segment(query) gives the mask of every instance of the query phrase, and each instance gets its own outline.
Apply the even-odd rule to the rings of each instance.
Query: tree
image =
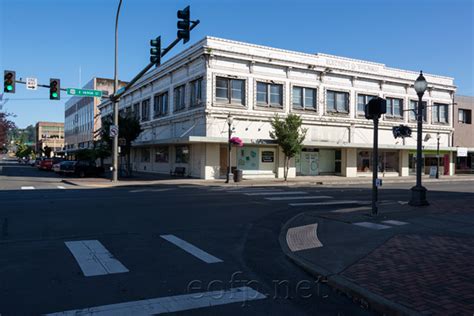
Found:
[[[8,148],[9,138],[9,133],[15,128],[15,124],[7,118],[11,115],[11,114],[3,112],[0,112],[0,150],[4,151]]]
[[[24,143],[19,142],[18,144],[17,142],[17,149],[15,155],[16,157],[21,158],[28,158],[32,155],[33,151],[31,147]]]
[[[124,154],[126,158],[126,171],[129,176],[131,176],[132,170],[131,171],[130,156],[132,143],[140,134],[143,130],[141,127],[139,119],[132,113],[128,113],[123,116],[119,116],[119,138],[125,139],[125,144],[122,148],[122,154]],[[103,118],[102,122],[101,135],[102,139],[112,148],[113,144],[113,139],[109,135],[110,127],[113,123],[111,115]]]
[[[43,151],[43,152],[47,158],[50,158],[52,150],[52,148],[48,146],[45,146],[42,151]]]
[[[273,129],[270,133],[270,137],[275,140],[277,144],[281,147],[284,154],[284,178],[286,182],[287,180],[290,159],[300,153],[302,149],[302,144],[305,138],[307,130],[302,128],[302,120],[300,116],[294,114],[290,114],[283,120],[279,118],[278,114],[272,119],[271,124]]]
[[[104,159],[105,159],[111,156],[112,152],[111,151],[111,146],[106,142],[102,139],[100,140],[94,141],[94,153],[95,159],[100,159],[100,163],[101,167],[104,167]]]

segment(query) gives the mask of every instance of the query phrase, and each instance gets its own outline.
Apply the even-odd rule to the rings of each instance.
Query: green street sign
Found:
[[[98,90],[91,90],[81,89],[71,88],[67,88],[67,94],[70,95],[88,97],[102,97],[102,91]]]

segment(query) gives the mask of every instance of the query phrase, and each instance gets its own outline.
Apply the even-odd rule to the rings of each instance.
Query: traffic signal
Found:
[[[365,115],[366,119],[369,119],[380,118],[381,114],[385,114],[386,112],[386,100],[382,98],[378,97],[370,100],[368,104],[366,104],[364,109],[365,111]]]
[[[60,79],[50,79],[50,83],[49,96],[50,100],[60,100]]]
[[[156,68],[157,67],[160,65],[161,61],[161,36],[160,36],[153,40],[150,40],[150,44],[152,47],[150,50],[150,62],[155,64]]]
[[[7,93],[15,93],[15,85],[16,75],[15,71],[4,71],[4,92]]]
[[[403,138],[407,137],[411,137],[412,131],[410,127],[408,126],[402,125],[398,125],[400,126],[394,126],[392,129],[393,134],[394,138],[402,137]]]
[[[177,36],[179,39],[183,39],[183,44],[187,43],[189,41],[190,35],[190,7],[188,6],[182,10],[177,11],[177,18],[182,20],[178,21],[177,24],[178,31],[177,32]]]

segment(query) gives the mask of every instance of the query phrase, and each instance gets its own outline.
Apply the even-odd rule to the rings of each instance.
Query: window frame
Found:
[[[157,146],[155,149],[155,157],[154,162],[157,163],[169,163],[169,155],[170,149],[169,151],[169,146],[164,145],[162,146]],[[165,159],[158,161],[157,156],[158,153],[162,154],[165,158]],[[164,150],[164,153],[160,151],[160,149]]]
[[[141,111],[140,102],[137,102],[132,105],[132,114],[134,118],[140,121],[141,120],[140,117]]]
[[[436,102],[433,102],[432,107],[431,105],[432,111],[432,123],[434,124],[445,125],[449,124],[449,104]],[[446,121],[444,122],[440,121],[440,107],[445,107],[445,117]],[[437,114],[435,118],[435,107],[436,109],[436,114]]]
[[[185,164],[189,163],[190,157],[190,146],[185,144],[181,144],[179,145],[175,145],[175,163],[180,164]],[[181,160],[183,161],[178,161],[178,148],[187,148],[188,153],[182,153],[186,159]]]
[[[404,99],[400,97],[389,96],[385,96],[385,99],[387,103],[387,111],[384,116],[386,119],[397,120],[404,120]],[[394,104],[393,100],[399,100],[400,102],[399,107],[400,115],[396,114],[394,114],[395,110]],[[391,104],[389,107],[389,101],[392,101]],[[389,109],[391,109],[391,112],[389,112]]]
[[[215,87],[214,91],[215,95],[215,101],[217,105],[226,105],[242,107],[242,106],[246,107],[247,93],[247,81],[245,78],[233,77],[228,77],[221,75],[215,75]],[[227,87],[226,98],[218,97],[217,92],[218,87],[216,82],[219,80],[225,80],[227,83]],[[232,83],[235,81],[236,82],[240,82],[242,89],[241,91],[242,97],[239,102],[233,101],[239,99],[233,99],[233,87]]]
[[[154,95],[153,100],[154,100],[153,109],[153,119],[166,116],[169,112],[169,95],[168,91],[164,91]],[[163,101],[163,97],[166,97],[166,101],[164,104]],[[164,108],[167,110],[163,111],[163,109]]]
[[[173,101],[174,108],[174,112],[184,111],[186,108],[186,84],[184,83],[185,84],[178,85],[174,87],[173,92],[173,97],[174,103]],[[179,101],[176,95],[177,95],[176,91],[179,91]],[[178,108],[178,102],[180,106]],[[182,105],[181,103],[182,100]]]
[[[151,161],[151,152],[150,148],[146,147],[145,148],[141,148],[140,155],[140,162],[143,163],[150,163]],[[148,153],[148,155],[147,156],[143,154],[146,150]],[[145,158],[147,157],[148,159]]]
[[[284,83],[278,82],[271,82],[259,80],[256,80],[255,91],[255,105],[258,107],[265,108],[269,108],[284,109]],[[272,94],[271,90],[272,86],[278,86],[280,89],[280,104],[274,103],[272,103],[271,98]],[[258,101],[258,93],[259,95],[258,86],[260,84],[266,85],[266,103]]]
[[[415,114],[413,110],[414,109],[417,109],[418,100],[410,99],[409,100],[408,107],[407,112],[408,110],[408,121],[411,122],[416,122],[417,120],[417,111]],[[426,123],[428,118],[428,105],[427,101],[422,101],[422,104],[424,104],[424,107],[422,112],[423,118],[423,122]],[[415,102],[414,106],[412,109],[412,102]],[[414,116],[414,118],[411,117],[412,113]]]
[[[203,77],[199,77],[189,82],[190,88],[190,104],[189,102],[190,107],[199,107],[203,105],[204,104],[203,99],[203,87],[204,79]],[[198,88],[197,94],[195,90],[197,86]]]
[[[463,124],[472,124],[472,110],[470,109],[458,108],[458,123]],[[461,115],[462,117],[462,119],[460,119],[460,117]],[[462,115],[461,114],[462,112]]]
[[[326,113],[337,114],[342,114],[346,115],[350,114],[350,92],[342,90],[337,90],[327,89],[325,95]],[[337,98],[336,96],[340,94],[344,94],[343,95],[347,96],[347,98],[345,104],[345,111],[339,111],[337,108]],[[329,98],[329,94],[334,94],[334,109],[330,109],[328,100]]]
[[[364,97],[364,106],[368,103],[371,99],[376,98],[379,96],[377,95],[361,93],[357,93],[356,108],[356,114],[359,116],[365,116],[365,107],[361,112],[359,109],[359,96]],[[368,98],[370,97],[371,98],[370,100]]]
[[[146,98],[141,101],[141,117],[140,121],[143,122],[145,122],[150,121],[151,117],[150,108],[150,103],[151,99],[150,98]],[[146,112],[145,110],[146,108]]]
[[[318,110],[318,88],[316,87],[305,86],[296,84],[291,86],[291,108],[292,110],[301,111],[312,111],[317,112]],[[294,90],[296,89],[301,89],[301,101],[302,105],[295,105],[294,100],[295,93]],[[312,90],[313,98],[313,105],[307,106],[306,101],[307,90]]]

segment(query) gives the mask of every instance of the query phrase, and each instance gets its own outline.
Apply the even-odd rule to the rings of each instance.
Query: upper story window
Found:
[[[190,83],[190,107],[202,105],[202,86],[203,80],[204,79],[200,78],[191,82]]]
[[[216,77],[216,101],[231,104],[241,105],[245,105],[245,80],[227,78],[221,77]]]
[[[283,107],[283,84],[276,84],[260,82],[257,82],[257,105],[261,106],[272,107]]]
[[[432,119],[433,123],[437,123],[446,124],[448,123],[448,105],[446,104],[434,103],[432,107]]]
[[[365,105],[369,103],[369,101],[375,98],[376,98],[376,96],[360,94],[358,94],[357,99],[357,112],[360,114],[364,114],[365,112]]]
[[[401,118],[403,117],[403,99],[393,98],[387,97],[386,100],[386,117],[390,117]]]
[[[150,119],[150,99],[147,99],[142,101],[141,114],[141,121],[149,121]]]
[[[133,106],[133,115],[135,119],[139,120],[140,118],[140,105],[139,103],[135,103]]]
[[[335,112],[348,113],[349,111],[349,93],[345,92],[340,92],[327,90],[327,97],[326,101],[327,105],[327,111],[330,112]]]
[[[472,111],[468,109],[458,109],[458,122],[460,123],[467,124],[471,124],[472,122]]]
[[[298,110],[304,109],[317,110],[316,101],[317,101],[316,96],[316,88],[310,88],[295,86],[293,86],[292,93],[292,105],[294,109],[300,109]]]
[[[183,85],[176,87],[174,90],[174,109],[175,111],[179,111],[185,109],[185,85]]]
[[[410,100],[409,106],[409,110],[411,111],[408,111],[409,115],[409,120],[411,121],[415,121],[418,119],[416,119],[418,107],[418,101],[412,100]],[[423,121],[426,122],[427,120],[427,105],[426,101],[424,101],[422,102],[423,110],[422,108]],[[416,115],[415,113],[416,110]]]
[[[154,118],[155,118],[167,115],[168,111],[168,92],[163,92],[165,93],[158,94],[154,96]]]

